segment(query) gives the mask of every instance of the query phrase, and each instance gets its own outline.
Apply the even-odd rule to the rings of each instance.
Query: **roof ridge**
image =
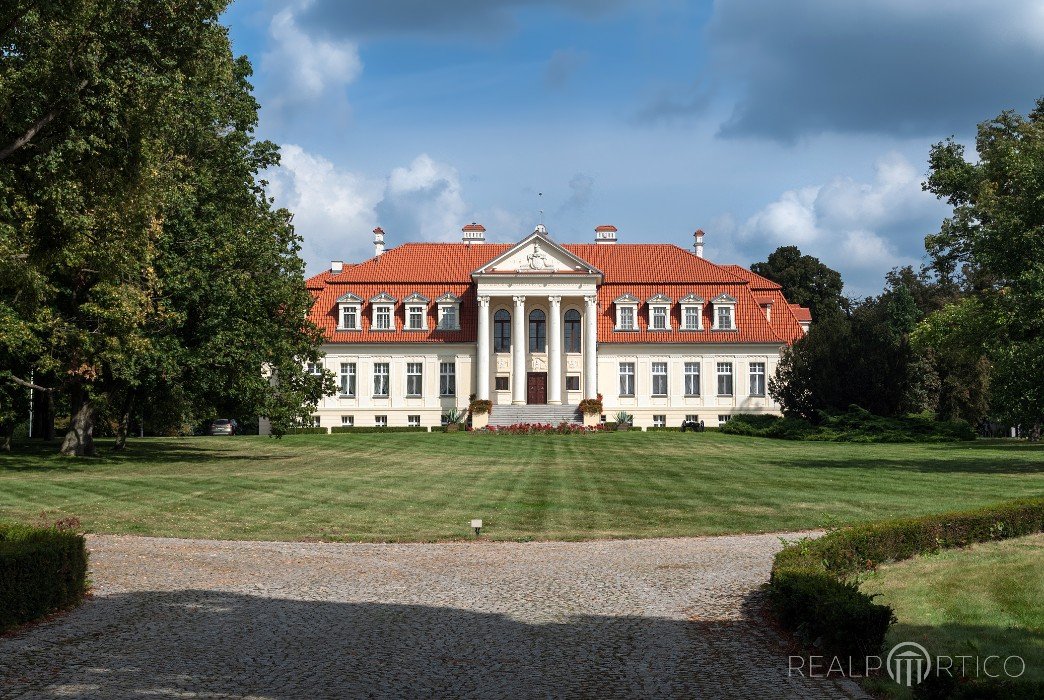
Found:
[[[727,269],[729,265],[724,265],[712,262],[708,259],[698,255],[692,251],[672,243],[666,244],[672,246],[688,254],[693,257],[721,270],[737,279],[741,284],[749,284],[748,280],[739,276]]]

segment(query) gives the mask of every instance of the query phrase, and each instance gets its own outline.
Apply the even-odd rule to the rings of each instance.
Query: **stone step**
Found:
[[[583,422],[577,405],[564,404],[560,405],[553,405],[538,404],[534,405],[500,405],[494,406],[488,425],[499,427],[521,423],[546,423],[557,424],[563,422]]]

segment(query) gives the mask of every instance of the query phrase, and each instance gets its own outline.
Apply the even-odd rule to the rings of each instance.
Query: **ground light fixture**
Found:
[[[471,519],[471,526],[474,530],[476,537],[480,536],[480,532],[484,522],[480,519]]]

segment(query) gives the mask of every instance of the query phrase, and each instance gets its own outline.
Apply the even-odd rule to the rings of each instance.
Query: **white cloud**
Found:
[[[459,229],[465,221],[467,208],[462,196],[459,174],[453,167],[435,161],[426,154],[421,154],[408,166],[393,169],[387,180],[383,198],[376,209],[382,226],[391,237],[397,232],[406,238],[399,240],[453,240],[459,238]]]

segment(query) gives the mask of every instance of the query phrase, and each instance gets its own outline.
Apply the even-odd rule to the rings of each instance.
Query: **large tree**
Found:
[[[321,333],[304,319],[310,299],[303,286],[303,268],[288,211],[273,209],[258,174],[279,162],[275,145],[253,138],[258,106],[250,93],[248,62],[233,57],[225,28],[218,22],[225,0],[161,3],[146,0],[60,0],[44,3],[25,0],[7,4],[0,15],[0,111],[0,316],[16,331],[0,343],[0,422],[17,408],[8,397],[11,384],[68,396],[71,419],[62,452],[90,455],[95,419],[104,410],[125,420],[135,399],[190,420],[217,410],[296,417],[327,388],[328,378],[304,376],[301,362],[316,358]],[[282,390],[262,377],[263,367],[280,374]]]
[[[810,308],[814,320],[818,322],[841,311],[845,304],[842,294],[843,282],[840,273],[828,267],[817,258],[809,255],[803,255],[797,246],[783,246],[770,254],[765,262],[754,263],[751,267],[752,271],[782,285],[784,296],[792,303],[799,304]]]

